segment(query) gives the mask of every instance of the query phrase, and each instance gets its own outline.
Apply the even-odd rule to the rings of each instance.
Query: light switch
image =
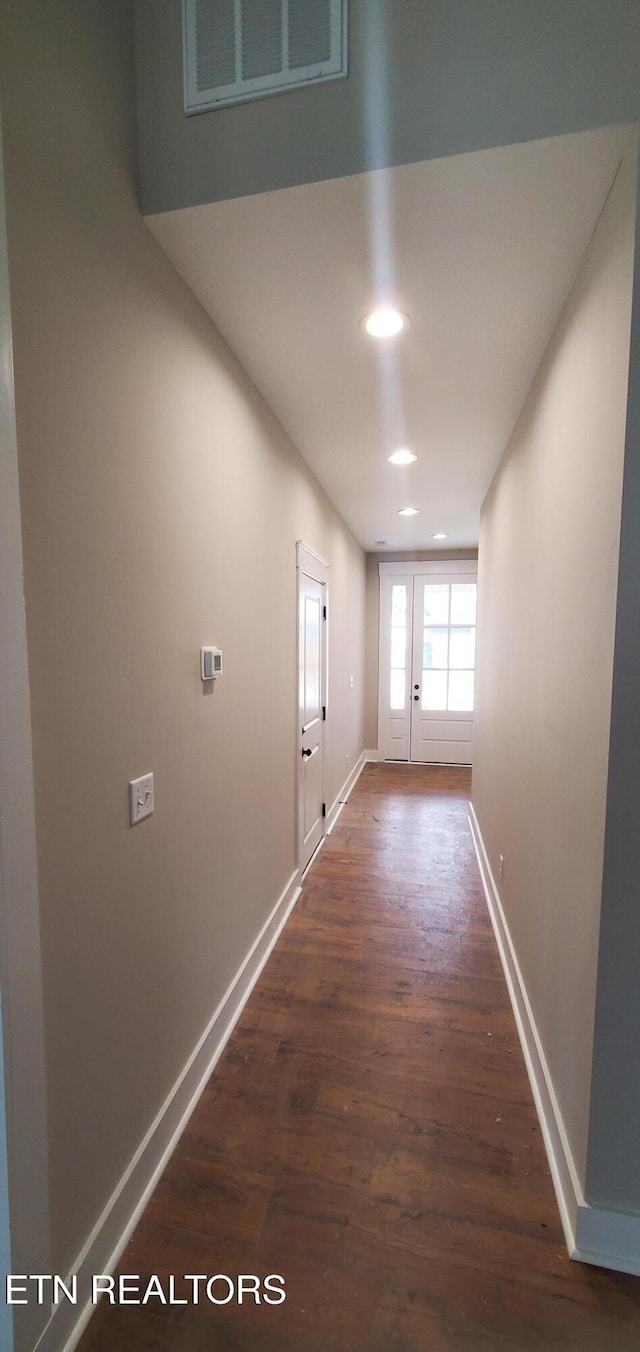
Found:
[[[129,805],[130,827],[152,814],[154,810],[154,789],[153,772],[129,782]]]

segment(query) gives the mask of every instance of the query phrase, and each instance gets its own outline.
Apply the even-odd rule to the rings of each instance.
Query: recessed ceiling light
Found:
[[[382,307],[372,312],[361,321],[367,333],[371,336],[377,338],[388,338],[396,336],[407,329],[411,323],[409,317],[396,309],[391,307]]]
[[[396,465],[407,465],[417,460],[417,456],[408,449],[402,448],[397,450],[387,457],[389,463]]]
[[[408,517],[413,516],[419,513],[419,509],[410,506],[400,510],[398,514]]]
[[[443,540],[448,538],[448,535],[445,533],[437,533],[432,536],[432,539],[437,540]]]

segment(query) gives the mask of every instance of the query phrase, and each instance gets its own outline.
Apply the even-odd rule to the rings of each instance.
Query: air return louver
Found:
[[[238,103],[309,83],[334,79],[347,74],[347,0],[183,0],[183,29],[186,113],[194,113],[233,103]]]

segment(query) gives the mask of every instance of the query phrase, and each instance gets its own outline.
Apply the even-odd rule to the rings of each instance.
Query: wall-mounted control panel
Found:
[[[129,782],[129,807],[130,827],[154,813],[154,788],[153,773],[150,773]]]
[[[222,657],[222,653],[220,649],[216,647],[207,646],[200,649],[200,657],[201,679],[205,681],[213,680],[222,674],[223,670]]]

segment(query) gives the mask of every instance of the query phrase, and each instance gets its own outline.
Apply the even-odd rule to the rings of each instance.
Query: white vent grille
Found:
[[[308,83],[338,78],[347,74],[347,0],[183,0],[183,28],[186,113],[193,113],[264,96]]]

